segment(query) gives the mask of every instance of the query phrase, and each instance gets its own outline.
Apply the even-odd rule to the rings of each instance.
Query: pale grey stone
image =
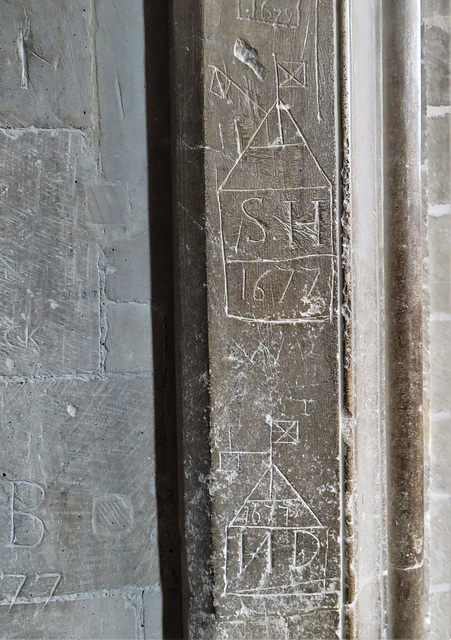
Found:
[[[95,41],[97,68],[100,130],[100,151],[102,174],[106,180],[113,183],[119,181],[118,186],[126,193],[130,208],[130,215],[147,216],[147,163],[145,139],[146,121],[144,54],[144,34],[143,7],[141,2],[128,2],[125,12],[123,0],[95,0],[97,27]]]
[[[151,590],[146,588],[143,596],[144,610],[145,640],[163,640],[162,607],[162,595],[161,590],[158,586]]]
[[[86,195],[88,207],[88,220],[93,224],[108,228],[114,225],[126,226],[127,218],[129,207],[126,189],[120,184],[111,184],[104,180],[99,176],[99,183],[87,183],[86,188]]]
[[[451,618],[450,614],[451,608],[451,591],[431,593],[431,625],[429,638],[432,640],[443,640],[451,637]]]
[[[107,640],[162,638],[155,477],[148,223],[143,3],[114,0],[6,0],[1,3],[0,38],[0,206],[0,374],[1,378],[0,519],[0,632],[1,638]],[[142,302],[146,304],[115,304],[112,300]]]
[[[0,223],[0,373],[6,375],[87,373],[99,369],[100,338],[99,325],[100,286],[98,271],[99,251],[87,226],[82,184],[90,156],[84,136],[79,132],[52,132],[34,129],[12,132],[0,131],[0,169],[2,217]]]
[[[446,313],[450,312],[451,306],[451,279],[448,280],[430,281],[429,286],[430,290],[431,312],[441,312]],[[431,262],[434,261],[432,257]]]
[[[0,618],[1,636],[4,640],[135,640],[137,636],[137,612],[135,606],[126,597],[118,595],[98,597],[61,602],[56,602],[33,604],[15,604],[10,611],[8,605],[0,606]]]
[[[431,284],[436,283],[449,283],[451,279],[451,259],[449,247],[451,246],[451,204],[450,207],[450,213],[443,215],[430,215],[428,221],[429,260],[430,278]],[[431,208],[432,213],[435,208]]]
[[[150,372],[152,368],[151,312],[148,304],[129,302],[127,303],[110,303],[108,311],[108,330],[106,340],[106,346],[107,354],[105,364],[106,372],[112,372],[135,373]]]
[[[0,564],[3,575],[3,598],[12,598],[18,585],[17,573],[28,577],[17,597],[27,597],[30,592],[35,596],[44,597],[54,590],[55,595],[119,588],[128,585],[144,587],[158,582],[158,553],[155,539],[151,537],[157,525],[154,478],[153,432],[149,425],[151,410],[152,384],[150,379],[126,379],[119,377],[109,380],[34,382],[11,384],[1,391],[2,413],[2,447],[0,453],[0,521],[5,524],[0,528]],[[77,409],[75,416],[68,415],[67,408],[69,404]]]
[[[430,550],[430,571],[431,591],[434,592],[434,586],[438,586],[445,585],[446,590],[449,592],[449,588],[451,569],[451,495],[444,497],[432,497],[429,508],[430,512],[430,526],[433,533],[433,543]]]
[[[430,19],[436,17],[449,17],[450,11],[449,0],[425,0],[422,4],[423,14],[426,19]]]
[[[106,293],[107,297],[114,300],[131,301],[148,301],[150,297],[150,267],[149,244],[149,230],[145,230],[138,235],[116,243],[111,247],[105,248],[104,252],[107,260]]]
[[[347,206],[345,201],[343,215],[347,215],[353,232],[349,247],[355,269],[348,271],[353,290],[351,317],[353,342],[351,390],[353,421],[357,427],[352,435],[354,450],[358,452],[354,461],[354,477],[350,489],[354,489],[354,498],[348,502],[347,522],[351,522],[348,534],[355,533],[355,538],[349,541],[348,553],[354,554],[351,578],[354,582],[355,592],[349,584],[348,599],[354,598],[354,606],[360,613],[355,617],[354,638],[374,638],[382,636],[384,623],[381,614],[381,600],[380,577],[383,570],[386,524],[380,507],[385,491],[385,483],[380,462],[384,455],[384,439],[381,435],[381,422],[374,417],[382,414],[382,392],[383,383],[378,374],[381,369],[381,340],[384,329],[384,320],[381,316],[381,283],[379,274],[383,258],[381,236],[381,221],[384,217],[380,143],[382,130],[375,123],[381,122],[380,83],[375,81],[374,70],[381,66],[381,52],[379,48],[379,36],[374,23],[374,1],[354,2],[350,16],[350,55],[353,62],[350,69],[350,115],[346,114],[344,122],[344,138],[349,131],[349,141],[352,164],[345,154],[344,170],[349,169],[351,201]],[[355,539],[372,542],[356,544]]]
[[[449,465],[451,458],[451,421],[449,417],[437,418],[433,417],[431,422],[430,465],[430,483],[429,487],[431,494],[447,494],[451,495],[451,475]]]
[[[449,361],[451,346],[451,323],[448,313],[443,320],[440,315],[436,320],[433,315],[430,330],[431,380],[431,412],[449,412],[451,404],[451,371],[449,365]]]
[[[436,205],[449,204],[451,200],[450,187],[450,137],[451,114],[440,116],[427,118],[428,172],[428,199],[430,205]]]
[[[93,3],[89,0],[72,0],[68,2],[56,2],[52,0],[10,0],[1,3],[0,40],[0,64],[2,71],[0,79],[0,125],[6,127],[21,127],[34,126],[48,128],[72,127],[82,128],[93,127],[92,34],[94,27]]]
[[[425,99],[430,117],[424,127],[426,131],[425,166],[428,171],[428,254],[430,303],[427,327],[430,339],[430,359],[426,356],[424,360],[426,383],[430,378],[430,391],[425,387],[426,397],[430,397],[431,420],[429,426],[429,440],[426,447],[426,468],[429,480],[425,517],[427,529],[426,601],[428,614],[426,620],[426,637],[430,640],[440,640],[451,636],[450,548],[451,530],[451,478],[449,467],[451,448],[451,425],[450,421],[451,395],[449,368],[451,353],[451,332],[447,327],[451,311],[451,206],[449,174],[450,145],[449,136],[450,117],[448,113],[451,100],[449,78],[449,62],[450,5],[448,0],[425,0],[422,4],[425,20],[423,48],[427,91]]]
[[[450,89],[449,66],[450,55],[449,38],[450,40],[449,31],[436,25],[425,26],[424,37],[424,60],[426,67],[426,83],[427,105],[447,106],[450,102]]]

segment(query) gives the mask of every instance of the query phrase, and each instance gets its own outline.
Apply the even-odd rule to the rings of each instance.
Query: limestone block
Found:
[[[159,582],[155,473],[148,219],[143,3],[118,0],[2,0],[0,10],[0,207],[0,401],[2,405],[0,451],[0,637],[14,639],[75,638],[95,640],[162,638],[162,600]]]
[[[146,589],[143,596],[144,610],[145,636],[145,640],[163,640],[162,615],[162,597],[161,588],[158,586],[153,589]]]
[[[428,221],[429,259],[430,277],[431,283],[448,283],[451,278],[451,258],[449,248],[451,244],[451,206],[443,205],[445,206],[431,207],[431,214]],[[436,210],[439,215],[434,215]]]
[[[450,184],[449,180],[450,170],[450,137],[451,115],[447,115],[427,118],[427,135],[428,155],[429,159],[428,164],[428,197],[430,205],[442,205],[450,203]]]
[[[106,340],[106,348],[107,352],[105,367],[107,372],[139,373],[152,371],[152,342],[150,305],[130,302],[124,303],[109,304],[108,317],[108,330]]]
[[[436,25],[425,26],[424,37],[424,60],[427,67],[426,80],[427,105],[445,106],[449,104],[450,100],[449,71],[450,50],[449,45],[450,36],[447,30]]]
[[[433,418],[431,425],[430,464],[430,490],[431,494],[447,494],[451,495],[451,476],[449,468],[449,462],[451,458],[451,419],[445,418]]]
[[[128,598],[121,596],[106,596],[94,598],[45,603],[45,600],[38,604],[15,604],[10,611],[8,605],[0,606],[0,621],[2,640],[61,640],[61,638],[76,638],[80,640],[133,640],[138,637],[136,633],[137,627],[137,612],[135,606],[130,603]]]
[[[446,592],[431,593],[431,627],[429,636],[430,640],[440,640],[451,637],[451,619],[450,615],[451,607],[451,593],[449,590]]]
[[[448,17],[450,13],[449,0],[425,0],[422,5],[423,13],[425,18],[429,19],[437,17]]]
[[[93,99],[92,31],[95,18],[90,0],[72,0],[68,2],[56,2],[52,0],[11,0],[1,2],[0,41],[0,64],[2,71],[0,79],[0,127],[22,127],[33,126],[47,128],[73,127],[78,128],[92,127]]]
[[[105,248],[104,252],[107,260],[106,293],[107,297],[114,300],[129,301],[148,301],[150,297],[150,267],[149,244],[149,233],[147,229],[136,236],[117,242],[111,247]]]
[[[444,320],[439,318],[433,321],[430,332],[431,379],[431,412],[449,412],[451,404],[451,373],[449,365],[449,360],[451,340],[451,322],[446,315]],[[446,354],[447,357],[442,357]]]
[[[93,176],[94,180],[87,182],[86,187],[86,197],[88,208],[88,218],[89,222],[97,227],[100,237],[106,234],[108,229],[113,228],[117,234],[120,228],[124,234],[127,221],[127,215],[129,208],[126,189],[120,184],[110,183],[104,179],[101,174],[97,176]]]
[[[158,578],[158,558],[155,538],[156,514],[154,479],[153,432],[149,425],[152,384],[150,379],[127,379],[117,377],[109,380],[34,382],[9,385],[2,389],[2,447],[0,453],[0,558],[3,600],[28,598],[30,593],[42,597],[120,588],[126,585],[142,587],[155,584]]]
[[[430,558],[431,592],[435,591],[433,586],[449,585],[451,570],[451,498],[449,495],[445,497],[433,497],[430,503],[430,525],[433,536],[433,543],[430,550]],[[447,588],[449,592],[449,586]]]
[[[447,313],[451,308],[451,278],[444,281],[433,281],[432,279],[433,267],[431,270],[431,280],[429,284],[431,312],[442,312]],[[430,261],[433,262],[433,257]]]
[[[95,0],[97,26],[95,43],[98,89],[100,133],[100,151],[102,174],[108,183],[118,186],[126,195],[131,217],[135,214],[145,219],[147,215],[147,166],[146,145],[141,143],[146,129],[146,120],[144,56],[144,35],[143,2],[126,2],[126,11],[123,0]]]
[[[99,251],[87,225],[83,185],[84,176],[91,158],[84,135],[74,131],[46,131],[33,129],[12,132],[0,131],[0,172],[2,217],[0,221],[0,374],[7,375],[86,373],[98,369],[100,344],[99,324],[100,286],[98,269]]]

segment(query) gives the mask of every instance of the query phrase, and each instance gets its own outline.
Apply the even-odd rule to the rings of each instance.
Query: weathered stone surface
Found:
[[[143,596],[144,614],[145,640],[152,640],[159,639],[164,637],[162,623],[162,610],[161,603],[162,597],[161,590],[158,586],[152,589],[146,589]]]
[[[7,638],[157,639],[162,637],[156,498],[150,292],[143,3],[118,1],[2,0],[1,4],[0,205],[0,365],[2,414],[0,428],[0,636]]]
[[[99,141],[102,172],[106,182],[123,190],[130,210],[127,216],[128,220],[135,214],[145,219],[147,210],[147,157],[145,140],[146,122],[144,67],[144,34],[143,3],[134,1],[127,3],[125,12],[123,0],[96,0],[95,5],[97,25],[95,44],[96,49],[100,136]]]
[[[94,168],[88,144],[82,133],[77,131],[60,132],[32,130],[0,131],[0,179],[2,187],[0,198],[3,213],[0,225],[0,267],[2,276],[0,282],[0,342],[1,346],[0,373],[4,375],[83,373],[98,370],[100,357],[99,315],[100,285],[98,266],[99,250],[87,225],[83,186],[87,169]]]
[[[107,355],[105,363],[106,372],[142,373],[151,371],[152,356],[151,337],[151,318],[149,304],[131,303],[122,303],[110,304],[108,310],[108,330],[106,340]]]
[[[268,617],[260,620],[250,620],[249,622],[241,621],[230,622],[224,625],[220,623],[218,626],[218,640],[256,640],[267,637],[279,638],[282,640],[288,639],[288,627],[287,622],[282,618],[272,617]]]
[[[437,496],[447,496],[451,495],[451,476],[449,472],[449,460],[451,453],[451,438],[450,419],[445,417],[446,413],[443,418],[437,417],[433,418],[431,424],[431,442],[430,451],[431,455],[430,464],[430,493]]]
[[[449,31],[436,25],[425,26],[424,37],[424,61],[427,69],[426,78],[426,87],[427,101],[428,105],[441,106],[448,105],[450,100],[449,67],[450,48],[449,41],[450,40]]]
[[[92,35],[95,19],[91,0],[75,0],[69,3],[44,0],[37,2],[30,0],[2,0],[1,7],[0,42],[0,64],[2,71],[0,82],[0,91],[2,98],[0,106],[0,125],[4,127],[21,127],[34,126],[48,128],[70,127],[81,128],[92,126],[94,86],[92,55]]]
[[[422,6],[423,12],[425,19],[432,19],[437,17],[441,17],[448,18],[450,9],[448,0],[426,0]]]
[[[9,611],[9,605],[0,606],[0,623],[3,640],[58,640],[75,637],[79,640],[96,640],[101,638],[107,640],[129,640],[137,637],[136,633],[139,622],[135,605],[127,598],[123,596],[106,596],[95,598],[45,603],[45,599],[38,604],[16,604]]]
[[[385,365],[387,486],[386,493],[387,515],[387,587],[388,633],[393,638],[422,637],[424,628],[424,495],[423,486],[424,478],[423,401],[422,286],[423,268],[421,250],[421,119],[419,58],[420,52],[420,3],[412,4],[407,1],[383,3],[383,108],[384,252],[384,293]]]
[[[431,407],[433,412],[449,412],[451,401],[451,373],[448,360],[441,357],[444,353],[448,354],[450,350],[451,338],[451,322],[447,313],[443,319],[439,318],[434,321],[431,328],[430,347],[431,359],[433,362],[431,373]]]
[[[211,528],[211,498],[209,482],[211,468],[210,439],[210,418],[208,320],[206,274],[205,158],[204,119],[204,91],[203,72],[204,66],[203,5],[197,0],[178,0],[172,3],[174,56],[171,77],[173,149],[173,188],[175,268],[174,278],[175,292],[175,319],[177,342],[177,383],[180,395],[177,417],[178,439],[183,451],[182,528],[187,589],[185,605],[185,623],[188,637],[210,638],[214,633],[213,560]],[[164,292],[168,282],[167,266],[171,253],[167,237],[170,221],[163,210],[158,219],[154,221],[152,230],[162,229],[166,243],[161,252],[155,250],[153,256],[160,256],[159,268],[152,282],[152,298],[158,293]],[[149,26],[153,21],[154,13],[148,4]],[[155,135],[149,139],[158,140],[158,121],[153,128]],[[167,349],[161,340],[154,343],[156,349]],[[156,46],[155,55],[162,61],[161,48]],[[149,59],[148,68],[154,69],[153,60]]]
[[[451,279],[451,258],[449,250],[451,243],[451,205],[444,205],[431,209],[428,224],[429,255],[430,273],[430,282],[431,286],[437,283],[448,284]],[[444,301],[440,296],[436,298],[437,305],[443,304]],[[433,311],[440,310],[434,306]]]
[[[156,548],[149,538],[156,525],[153,450],[153,436],[148,427],[149,401],[152,391],[151,380],[141,379],[127,380],[120,378],[107,381],[56,381],[51,383],[33,382],[5,387],[1,393],[3,412],[2,418],[1,487],[0,520],[5,524],[0,531],[1,564],[4,598],[13,597],[19,579],[6,577],[13,574],[24,574],[31,580],[50,572],[54,577],[40,581],[37,588],[45,594],[54,585],[56,595],[116,588],[127,585],[143,587],[157,582]],[[28,593],[28,585],[23,585],[21,596]]]
[[[451,548],[451,540],[449,535],[451,523],[451,498],[449,495],[442,497],[436,496],[431,500],[430,507],[430,517],[434,527],[434,543],[430,551],[430,557],[431,583],[432,588],[442,585],[443,590],[449,591],[450,566]]]
[[[449,590],[446,592],[431,593],[431,624],[429,636],[430,640],[442,640],[443,637],[451,637],[451,621],[449,613],[451,609],[451,594]]]
[[[430,205],[440,205],[445,204],[449,205],[450,201],[450,184],[449,180],[450,170],[450,137],[451,115],[447,114],[440,117],[427,118],[428,169],[428,199]]]
[[[218,624],[218,640],[259,640],[266,638],[281,640],[302,640],[308,637],[329,637],[320,633],[322,628],[329,629],[339,626],[338,612],[328,610],[316,611],[312,610],[292,617],[289,621],[282,617],[268,617],[246,621],[231,621],[226,624]]]
[[[451,451],[451,382],[449,376],[449,363],[451,355],[451,254],[451,194],[449,186],[449,120],[450,104],[449,81],[449,61],[450,5],[447,1],[425,0],[423,7],[425,22],[425,36],[423,45],[426,85],[427,121],[425,125],[425,169],[429,188],[425,200],[428,206],[427,244],[429,272],[428,282],[430,293],[429,320],[426,327],[429,335],[430,352],[425,360],[427,377],[430,381],[430,389],[426,389],[430,407],[430,423],[426,447],[428,478],[428,492],[425,511],[428,536],[426,550],[428,577],[426,596],[427,611],[424,637],[433,640],[450,636],[451,574],[451,548],[449,542],[451,535],[451,479],[449,471],[449,462]]]
[[[149,233],[146,229],[135,237],[117,241],[112,247],[105,248],[105,255],[107,262],[106,289],[106,295],[113,300],[142,302],[150,299],[150,268],[149,245]]]
[[[209,321],[211,363],[213,503],[213,530],[216,614],[223,638],[333,637],[337,629],[340,586],[340,533],[338,337],[337,322],[336,208],[337,186],[334,56],[335,52],[334,3],[251,2],[239,0],[207,4],[205,11],[206,190],[207,194]],[[331,615],[317,614],[316,609],[331,609]],[[308,609],[310,616],[298,615]]]

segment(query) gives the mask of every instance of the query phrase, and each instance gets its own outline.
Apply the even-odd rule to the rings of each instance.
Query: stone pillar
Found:
[[[423,636],[423,563],[424,543],[423,442],[422,315],[421,193],[420,163],[421,159],[421,5],[419,1],[398,2],[388,0],[383,7],[384,93],[384,195],[385,251],[387,426],[388,596],[389,632],[393,638],[417,638]]]
[[[247,0],[203,2],[174,2],[174,139],[176,146],[175,196],[181,336],[189,336],[210,375],[210,430],[193,384],[203,379],[204,368],[192,368],[185,341],[181,340],[180,381],[182,404],[180,431],[183,444],[188,634],[192,637],[255,638],[377,637],[389,628],[396,638],[422,634],[422,437],[421,288],[419,144],[419,16],[417,3],[406,9],[376,1],[342,3]],[[209,351],[207,355],[198,344],[205,334],[207,307]],[[206,258],[207,296],[188,282],[202,283]],[[212,547],[213,575],[206,559]],[[196,475],[194,461],[201,462],[202,473]]]
[[[204,48],[205,187],[207,235],[207,270],[211,385],[212,517],[216,623],[219,638],[282,638],[331,637],[340,631],[342,552],[341,546],[340,417],[342,395],[339,368],[341,350],[339,305],[341,284],[338,255],[338,215],[340,192],[338,153],[339,138],[336,3],[241,0],[204,4]]]

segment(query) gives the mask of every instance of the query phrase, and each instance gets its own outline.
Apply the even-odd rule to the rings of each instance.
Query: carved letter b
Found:
[[[12,488],[11,533],[10,544],[13,546],[28,547],[36,547],[41,543],[44,536],[45,528],[44,521],[33,512],[42,504],[45,496],[44,490],[38,483],[27,481],[17,481],[12,483]]]

